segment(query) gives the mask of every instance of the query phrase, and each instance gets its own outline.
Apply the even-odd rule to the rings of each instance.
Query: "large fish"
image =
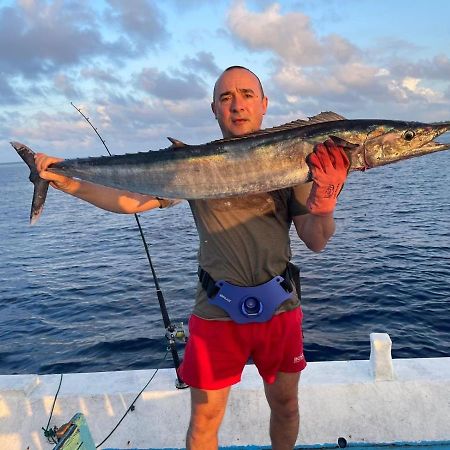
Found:
[[[60,174],[119,189],[172,199],[199,199],[216,198],[270,191],[311,181],[307,158],[316,144],[330,138],[345,148],[351,162],[350,170],[363,170],[434,152],[450,149],[450,143],[444,144],[433,141],[436,137],[450,130],[450,122],[425,123],[376,119],[372,120],[364,119],[349,120],[333,112],[325,112],[306,120],[298,120],[278,127],[266,129],[243,136],[218,140],[200,145],[188,145],[171,138],[172,146],[162,150],[112,156],[70,159],[53,164],[48,170]],[[34,223],[39,216],[43,206],[49,183],[38,176],[34,163],[34,153],[26,146],[17,142],[11,142],[14,147],[30,168],[30,179],[35,185],[30,221]]]

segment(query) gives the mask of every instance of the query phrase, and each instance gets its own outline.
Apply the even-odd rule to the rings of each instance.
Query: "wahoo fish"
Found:
[[[169,199],[201,199],[218,198],[266,192],[293,186],[311,181],[311,176],[307,161],[316,144],[330,138],[338,145],[343,147],[350,160],[350,171],[364,170],[431,153],[450,149],[450,143],[438,143],[435,138],[450,130],[450,122],[427,123],[376,119],[347,119],[333,112],[323,112],[306,120],[297,120],[277,127],[265,129],[242,136],[217,140],[201,145],[189,145],[169,137],[173,145],[161,150],[111,156],[69,159],[51,165],[48,170],[55,173],[118,189]],[[34,152],[26,146],[18,142],[10,142],[30,168],[30,179],[35,185],[30,221],[34,223],[41,213],[49,183],[39,177],[34,164]]]

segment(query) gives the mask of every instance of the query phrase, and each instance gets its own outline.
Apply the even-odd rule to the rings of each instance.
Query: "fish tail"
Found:
[[[33,183],[34,187],[30,216],[30,224],[32,225],[36,223],[40,216],[46,199],[49,183],[50,182],[39,177],[34,158],[35,153],[25,145],[18,142],[11,142],[11,144],[30,169],[30,173],[29,180]]]

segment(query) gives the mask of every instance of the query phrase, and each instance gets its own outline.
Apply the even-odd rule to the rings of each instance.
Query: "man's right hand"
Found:
[[[79,182],[71,178],[48,171],[46,170],[50,165],[58,162],[63,161],[63,159],[54,157],[41,153],[36,153],[35,158],[36,168],[41,178],[49,181],[51,186],[57,189],[70,194],[76,192],[79,186]]]
[[[322,144],[317,144],[307,161],[311,171],[313,182],[312,189],[306,204],[307,207],[312,214],[320,216],[324,216],[332,214],[335,208],[338,196],[341,191],[346,180],[350,164],[348,157],[342,147],[335,144],[332,139],[328,139]]]

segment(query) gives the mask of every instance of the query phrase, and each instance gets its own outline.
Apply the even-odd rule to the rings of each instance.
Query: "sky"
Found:
[[[269,109],[263,125],[268,127],[332,110],[348,118],[384,118],[435,122],[450,119],[450,2],[446,0],[315,0],[294,1],[246,0],[76,0],[72,1],[18,0],[0,0],[0,163],[20,161],[9,143],[12,139],[24,143],[34,150],[65,158],[105,155],[103,144],[72,104],[81,109],[97,129],[113,154],[161,149],[169,146],[168,135],[192,145],[222,137],[210,108],[213,84],[223,70],[230,65],[244,65],[259,75],[269,100]]]

